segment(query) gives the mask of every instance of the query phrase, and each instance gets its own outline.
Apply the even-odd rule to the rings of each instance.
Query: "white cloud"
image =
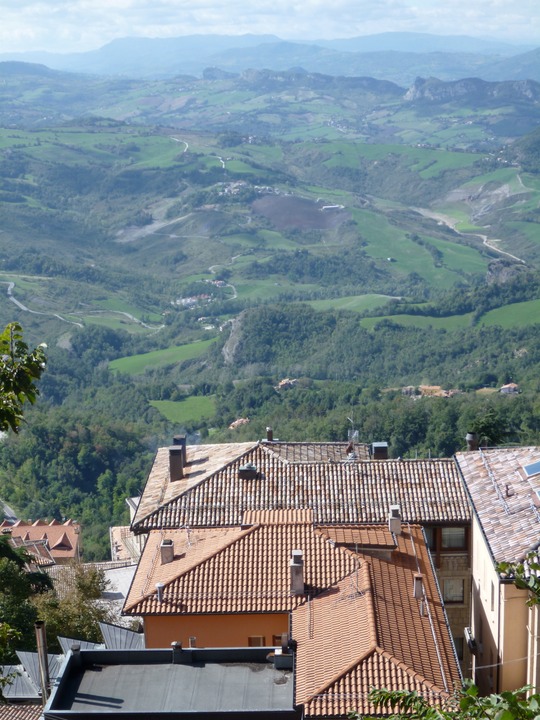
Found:
[[[2,0],[2,21],[0,25],[0,52],[36,50],[67,51],[86,50],[99,47],[117,37],[133,36],[168,37],[199,33],[238,34],[247,33],[271,33],[283,38],[347,37],[390,31],[412,31],[497,37],[540,45],[540,7],[535,0],[522,0],[512,3],[505,0],[451,0],[444,3],[438,0],[294,0],[202,0]]]

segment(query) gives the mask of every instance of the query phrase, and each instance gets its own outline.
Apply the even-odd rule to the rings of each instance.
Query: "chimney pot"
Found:
[[[157,599],[159,603],[162,603],[164,598],[163,597],[163,591],[165,586],[163,582],[159,582],[154,586],[156,587],[157,595]]]
[[[34,624],[37,647],[38,661],[39,667],[42,698],[43,705],[45,705],[49,696],[50,681],[48,655],[46,635],[45,622],[41,620],[37,620]]]
[[[268,442],[274,442],[274,432],[272,428],[271,427],[267,427],[266,430],[266,438]]]
[[[298,595],[304,594],[304,573],[303,550],[293,550],[291,555],[290,568],[291,594]]]
[[[467,432],[466,437],[467,447],[468,451],[477,451],[479,448],[479,443],[478,436],[476,432]]]
[[[183,478],[184,476],[184,449],[180,446],[173,446],[169,448],[169,461],[170,481],[174,482]]]

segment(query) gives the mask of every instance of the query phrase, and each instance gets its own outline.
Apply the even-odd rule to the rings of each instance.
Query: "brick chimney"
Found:
[[[185,451],[181,445],[175,445],[169,448],[169,462],[170,482],[178,481],[184,477],[184,457]]]
[[[180,434],[182,435],[177,435],[173,436],[173,446],[179,446],[182,448],[182,452],[183,458],[182,456],[184,467],[187,462],[187,439],[185,434]]]

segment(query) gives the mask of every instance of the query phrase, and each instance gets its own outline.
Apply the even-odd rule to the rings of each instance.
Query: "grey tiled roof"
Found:
[[[187,477],[180,481],[170,482],[168,471],[168,453],[166,447],[158,452],[133,525],[135,531],[146,532],[152,529],[230,525],[241,525],[243,513],[249,510],[313,509],[315,524],[346,523],[375,523],[387,521],[390,505],[400,504],[403,521],[414,523],[468,523],[470,518],[467,496],[453,460],[398,460],[376,461],[347,459],[346,444],[310,444],[319,447],[316,461],[291,461],[293,444],[286,444],[287,451],[283,452],[282,443],[262,443],[228,445],[226,453],[221,446],[204,446],[204,461],[192,468],[204,466],[212,470],[191,478],[189,463],[195,449],[187,448]],[[257,478],[239,478],[239,468],[249,463],[257,468]],[[227,458],[225,463],[211,463],[214,452],[216,457]],[[331,456],[320,450],[330,445],[333,451]]]
[[[472,501],[473,507],[495,562],[519,560],[530,550],[536,549],[540,542],[540,498],[535,491],[540,491],[540,472],[527,476],[524,468],[540,460],[540,447],[518,447],[514,448],[496,448],[456,454],[456,459]]]

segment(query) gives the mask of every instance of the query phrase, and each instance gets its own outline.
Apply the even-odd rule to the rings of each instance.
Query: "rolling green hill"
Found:
[[[481,99],[451,83],[416,83],[417,98],[394,84],[366,78],[327,77],[303,72],[250,71],[239,77],[211,71],[202,79],[113,80],[0,64],[0,321],[19,320],[30,342],[48,342],[50,357],[39,404],[22,436],[1,445],[0,493],[27,515],[77,516],[84,522],[90,557],[104,555],[109,521],[126,522],[124,495],[137,492],[147,470],[148,453],[182,427],[196,438],[233,439],[260,437],[267,424],[279,423],[284,440],[345,438],[350,417],[356,416],[365,440],[391,439],[394,453],[454,453],[466,426],[494,413],[500,439],[540,441],[537,416],[540,184],[536,159],[537,133],[527,130],[540,116],[533,84],[528,101],[519,87],[484,85]],[[511,378],[524,390],[513,406],[475,393],[482,388],[495,389]],[[453,398],[420,399],[401,395],[401,387],[423,384],[459,391]],[[227,428],[238,416],[251,420],[236,431]],[[288,391],[275,390],[286,376],[296,380]]]

